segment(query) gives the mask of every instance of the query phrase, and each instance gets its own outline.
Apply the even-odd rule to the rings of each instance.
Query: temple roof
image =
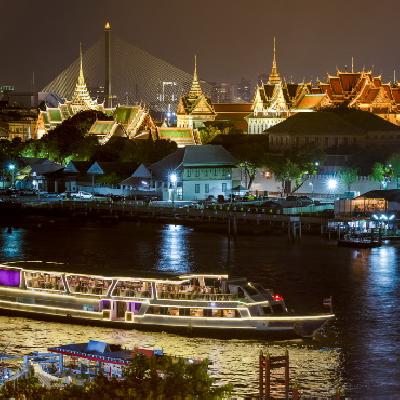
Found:
[[[188,145],[192,145],[201,144],[200,139],[197,134],[192,128],[163,127],[157,128],[157,133],[158,139],[162,139],[169,140],[173,141],[177,143],[178,147],[183,147]]]

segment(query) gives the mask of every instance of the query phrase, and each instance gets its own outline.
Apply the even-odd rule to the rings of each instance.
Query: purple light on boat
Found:
[[[130,302],[129,305],[128,310],[134,313],[137,313],[139,311],[141,304],[141,303],[134,302]]]
[[[104,299],[100,301],[100,310],[104,310],[102,309],[108,310],[106,309],[111,309],[111,304],[110,300],[104,300]]]
[[[19,287],[20,283],[20,271],[10,270],[0,269],[0,286],[17,287]]]

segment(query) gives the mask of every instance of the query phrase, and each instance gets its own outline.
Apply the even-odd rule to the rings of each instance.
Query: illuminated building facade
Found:
[[[195,64],[192,84],[188,95],[181,97],[178,104],[177,111],[177,126],[180,128],[197,128],[204,127],[204,122],[210,121],[214,121],[216,114],[210,99],[203,92],[200,85],[197,74],[197,63],[195,57]]]
[[[65,120],[82,111],[93,110],[101,111],[106,113],[111,111],[104,108],[104,104],[98,102],[90,97],[90,94],[86,84],[83,69],[82,49],[80,49],[80,68],[74,92],[71,100],[67,100],[63,103],[61,103],[56,107],[52,108],[46,106],[46,110],[41,112],[41,117],[43,121],[46,131],[50,130],[61,124]]]
[[[328,75],[327,81],[317,83],[321,93],[325,93],[331,106],[338,106],[345,105],[349,107],[371,112],[395,124],[400,125],[400,87],[398,82],[390,83],[383,83],[380,76],[374,76],[371,71],[362,71],[354,72],[354,66],[351,72],[343,72],[338,70],[336,75]]]
[[[278,71],[276,59],[275,38],[274,40],[272,68],[267,83],[262,83],[257,85],[252,108],[252,113],[247,116],[248,130],[248,134],[260,134],[271,127],[283,121],[293,113],[301,111],[310,111],[314,109],[319,108],[324,104],[326,95],[319,90],[315,90],[310,83],[287,83],[283,81]]]

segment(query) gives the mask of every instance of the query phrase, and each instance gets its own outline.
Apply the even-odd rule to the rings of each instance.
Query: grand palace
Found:
[[[39,113],[36,121],[32,116],[29,120],[21,117],[19,122],[22,128],[7,120],[0,123],[0,136],[10,139],[18,137],[22,140],[39,139],[45,134],[76,114],[86,110],[97,110],[112,118],[106,121],[96,121],[87,134],[98,137],[100,143],[106,143],[112,136],[122,136],[131,139],[169,139],[177,142],[179,147],[191,144],[201,144],[199,131],[208,126],[232,126],[236,132],[248,134],[261,134],[295,114],[312,112],[340,107],[370,112],[396,125],[400,125],[400,82],[385,82],[370,70],[355,70],[353,64],[350,71],[337,69],[335,75],[328,74],[325,81],[295,83],[284,79],[279,72],[275,42],[274,38],[271,70],[266,81],[258,83],[251,103],[213,103],[209,93],[209,84],[199,79],[196,57],[191,83],[180,97],[175,110],[176,124],[155,116],[152,105],[144,102],[112,106],[110,68],[106,69],[105,83],[109,92],[102,103],[91,97],[85,80],[82,48],[80,52],[79,71],[75,83],[75,88],[69,99],[64,98],[55,105],[46,105]],[[110,45],[111,26],[107,23],[105,27],[106,38],[105,47],[108,51],[105,61],[106,67],[110,62]],[[63,80],[61,74],[56,82]]]

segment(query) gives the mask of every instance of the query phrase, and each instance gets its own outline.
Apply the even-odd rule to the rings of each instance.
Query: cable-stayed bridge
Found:
[[[110,39],[111,49],[111,92],[114,104],[119,103],[131,103],[142,102],[152,110],[167,112],[174,112],[180,96],[188,92],[192,79],[192,75],[159,58],[158,58],[112,34]],[[91,90],[91,96],[103,101],[104,93],[98,93],[98,88],[104,88],[105,66],[105,47],[104,38],[101,38],[92,46],[83,52],[83,59],[84,73],[87,85]],[[79,72],[79,57],[78,57],[51,82],[43,88],[42,92],[54,93],[63,98],[70,99],[73,94]],[[206,83],[201,84],[205,92],[210,92],[210,86]],[[79,48],[77,44],[77,56]]]

